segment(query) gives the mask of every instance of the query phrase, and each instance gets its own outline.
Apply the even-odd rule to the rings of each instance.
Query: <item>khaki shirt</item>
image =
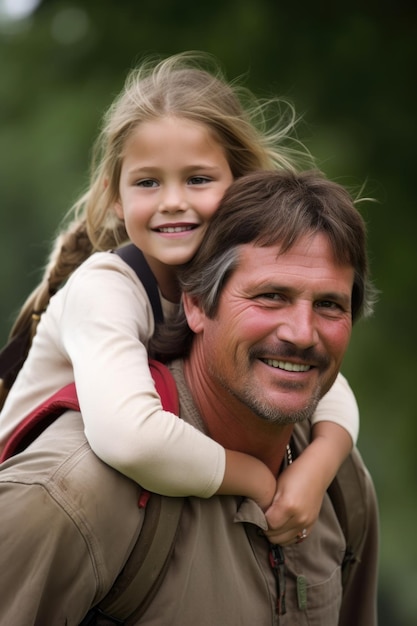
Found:
[[[144,512],[136,506],[140,487],[100,461],[92,452],[85,439],[81,415],[68,411],[46,430],[26,451],[3,464],[0,471],[0,500],[2,504],[2,518],[0,526],[0,586],[2,590],[1,623],[17,626],[76,626],[90,609],[107,594],[126,561],[139,533]],[[266,527],[264,515],[254,502],[236,497],[221,496],[208,499],[190,498],[186,499],[174,550],[165,576],[157,594],[137,624],[151,626],[253,626],[318,624],[322,626],[336,626],[341,622],[357,626],[371,626],[377,622],[369,618],[369,608],[364,606],[366,618],[349,620],[350,606],[344,608],[344,616],[339,615],[342,602],[341,566],[345,549],[345,540],[328,496],[324,500],[320,515],[312,533],[304,543],[285,548],[285,589],[286,615],[277,613],[277,582],[269,562],[269,545],[262,533]],[[181,367],[176,366],[174,371],[180,393],[182,418],[200,428],[201,421],[183,380]],[[372,586],[364,596],[369,605],[375,605],[375,590]],[[373,571],[376,557],[373,553],[371,567]]]

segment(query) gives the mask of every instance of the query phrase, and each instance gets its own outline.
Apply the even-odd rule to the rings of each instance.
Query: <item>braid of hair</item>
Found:
[[[2,407],[9,391],[28,354],[40,320],[49,303],[50,299],[58,290],[64,282],[81,263],[90,256],[93,251],[93,246],[87,234],[86,220],[82,218],[72,222],[67,229],[57,237],[41,281],[28,297],[16,319],[9,336],[9,344],[13,342],[18,347],[19,359],[0,382],[0,408]]]
[[[116,247],[127,240],[127,235],[122,221],[105,228],[98,229],[99,234],[93,230],[85,216],[75,217],[75,218],[63,232],[59,234],[55,242],[41,281],[28,297],[16,319],[9,335],[9,341],[21,333],[28,333],[28,351],[31,344],[42,314],[46,309],[52,296],[56,293],[70,275],[96,250],[104,250]]]
[[[59,235],[56,240],[53,248],[41,282],[28,298],[23,308],[27,308],[31,307],[31,340],[32,340],[41,316],[48,306],[51,297],[55,294],[65,281],[82,262],[90,256],[93,251],[93,246],[88,236],[85,219],[76,220],[69,225],[68,229]]]
[[[4,350],[11,348],[10,354],[16,354],[0,379],[0,409],[2,408],[9,392],[28,354],[40,320],[43,313],[47,308],[51,298],[59,289],[73,272],[95,251],[108,249],[116,247],[127,240],[127,235],[123,223],[119,220],[115,223],[110,220],[110,225],[97,225],[96,231],[84,215],[75,212],[75,216],[69,226],[60,233],[55,241],[40,283],[27,298],[20,311],[10,331],[8,343]]]

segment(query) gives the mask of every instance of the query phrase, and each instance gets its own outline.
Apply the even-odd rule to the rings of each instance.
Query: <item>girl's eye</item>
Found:
[[[144,179],[136,182],[136,186],[148,188],[156,187],[158,183],[154,180],[150,179]]]
[[[204,184],[210,182],[210,178],[203,176],[193,176],[188,181],[190,185],[199,185]]]

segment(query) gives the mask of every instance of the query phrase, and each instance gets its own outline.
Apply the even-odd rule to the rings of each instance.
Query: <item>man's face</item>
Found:
[[[285,424],[296,422],[312,415],[319,400],[328,390],[336,378],[351,335],[351,300],[354,272],[352,267],[336,264],[327,237],[320,233],[301,238],[289,251],[279,255],[280,246],[260,247],[249,244],[242,246],[239,267],[231,276],[223,290],[215,319],[208,319],[197,305],[192,305],[191,327],[197,334],[198,350],[202,367],[207,373],[214,392],[247,405],[256,415],[270,422]]]

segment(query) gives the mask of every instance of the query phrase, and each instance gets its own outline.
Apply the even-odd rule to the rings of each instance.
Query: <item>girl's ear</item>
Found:
[[[118,218],[123,221],[124,219],[124,214],[122,205],[120,201],[120,199],[119,199],[115,202],[114,206],[114,210]],[[104,187],[106,190],[109,185],[109,181],[107,177],[104,181]]]
[[[123,221],[124,219],[124,214],[122,205],[120,201],[121,200],[119,200],[115,202],[114,207],[115,212],[118,218]]]
[[[183,307],[188,324],[191,330],[196,334],[200,333],[204,330],[204,325],[205,315],[199,303],[197,298],[186,293],[183,293],[182,296]]]

